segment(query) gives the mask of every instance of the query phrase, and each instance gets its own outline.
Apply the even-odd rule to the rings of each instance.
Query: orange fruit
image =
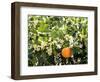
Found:
[[[70,48],[63,48],[61,54],[64,58],[68,58],[72,56],[72,49]]]

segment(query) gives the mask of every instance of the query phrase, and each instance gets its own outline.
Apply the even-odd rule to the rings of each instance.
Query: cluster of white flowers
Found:
[[[66,35],[64,36],[65,40],[66,40],[70,42],[70,47],[73,47],[74,43],[74,38],[72,36]]]
[[[33,44],[34,50],[39,51],[40,51],[40,46],[35,44],[34,45]]]
[[[59,45],[58,43],[57,48],[60,49],[62,45],[60,43]]]
[[[52,39],[50,36],[48,41],[50,42]]]
[[[80,33],[79,36],[82,38],[85,36]]]
[[[44,49],[47,44],[47,42],[42,41],[41,44],[41,49]]]
[[[48,55],[52,55],[52,47],[50,46],[51,47],[46,47]]]
[[[57,44],[57,41],[55,40],[50,43],[52,44]]]
[[[37,25],[38,21],[39,20],[34,20],[34,24]]]
[[[69,39],[69,35],[65,35],[64,37],[66,41],[67,40]]]
[[[57,40],[52,41],[51,45],[52,43],[53,45],[54,43],[59,50],[62,46],[64,42],[64,40],[57,38],[55,39]]]
[[[83,45],[81,44],[79,46],[81,49]]]
[[[78,42],[76,41],[75,40],[74,45],[78,45]]]
[[[39,51],[40,51],[40,49],[44,50],[47,45],[47,42],[41,41],[41,45],[38,45],[34,44],[33,46],[34,50]]]
[[[59,38],[56,38],[56,39],[52,41],[52,38],[50,36],[48,40],[49,42],[49,43],[45,41],[41,41],[41,44],[39,45],[34,44],[33,46],[34,48],[34,52],[37,51],[43,50],[46,49],[46,52],[49,54],[47,55],[52,55],[52,45],[54,45],[55,44],[58,49],[62,49],[61,48],[64,43],[64,40]],[[70,47],[73,47],[74,39],[72,36],[66,35],[64,37],[67,41],[68,39],[70,43]]]
[[[56,41],[62,44],[64,43],[64,40],[62,39],[56,38]]]
[[[81,60],[81,58],[79,58],[78,57],[77,62],[80,62]]]
[[[69,39],[70,45],[70,47],[73,47],[74,38],[71,36],[69,37],[70,41]]]
[[[59,40],[59,41],[62,45],[64,42],[64,40],[60,39]]]

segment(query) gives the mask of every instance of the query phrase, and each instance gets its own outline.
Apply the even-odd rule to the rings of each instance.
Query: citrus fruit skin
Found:
[[[63,48],[61,54],[64,58],[68,58],[72,56],[72,49],[70,48]]]

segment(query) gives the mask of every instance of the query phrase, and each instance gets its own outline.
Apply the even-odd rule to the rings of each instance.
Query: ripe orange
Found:
[[[63,48],[61,53],[64,58],[68,58],[72,56],[72,49],[70,48]]]

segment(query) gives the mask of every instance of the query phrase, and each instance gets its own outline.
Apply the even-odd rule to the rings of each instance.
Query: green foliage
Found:
[[[88,19],[85,17],[77,17],[59,16],[37,16],[29,15],[28,18],[28,66],[39,66],[56,65],[60,65],[77,64],[85,64],[89,63],[87,62],[88,58],[87,59],[88,38]],[[73,54],[71,58],[66,59],[61,56],[61,50],[66,47],[68,47],[72,48]]]

